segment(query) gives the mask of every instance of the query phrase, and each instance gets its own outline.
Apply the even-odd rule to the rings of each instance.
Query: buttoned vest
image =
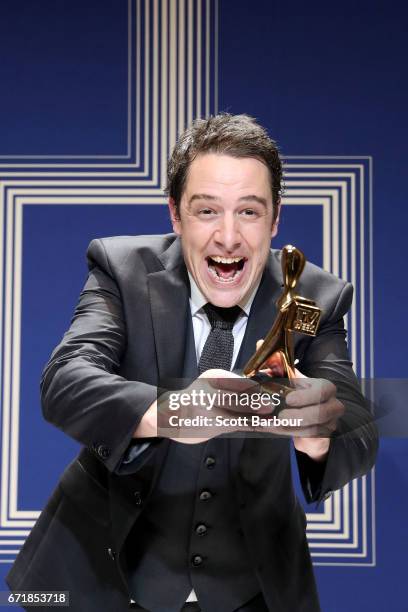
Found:
[[[230,441],[226,438],[217,438],[204,443],[189,445],[171,441],[166,460],[154,489],[131,533],[126,542],[126,558],[128,570],[128,580],[131,597],[141,606],[152,612],[179,612],[193,587],[203,612],[231,612],[248,601],[260,591],[260,586],[250,563],[248,552],[239,520],[239,507],[230,470]],[[196,362],[193,333],[191,324],[187,339],[183,376],[195,377]],[[155,461],[153,452],[148,461]]]

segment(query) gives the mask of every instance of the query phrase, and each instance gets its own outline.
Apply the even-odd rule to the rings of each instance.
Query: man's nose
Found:
[[[240,229],[240,225],[238,219],[233,215],[226,214],[219,220],[219,224],[215,236],[215,240],[218,245],[228,252],[232,252],[238,248],[241,244],[242,239]]]

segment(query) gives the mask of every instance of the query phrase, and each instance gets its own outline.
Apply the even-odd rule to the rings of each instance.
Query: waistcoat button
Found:
[[[100,444],[96,446],[96,451],[100,458],[105,459],[109,458],[111,452],[110,448],[103,444]]]
[[[199,496],[199,498],[201,501],[205,501],[211,498],[212,497],[212,493],[211,492],[207,490],[202,490]]]
[[[192,561],[192,565],[196,567],[201,565],[203,563],[203,559],[201,555],[194,555],[192,558],[191,563]]]
[[[197,525],[195,530],[197,535],[202,536],[206,534],[207,533],[207,529],[206,525],[202,524],[198,524],[200,525]]]
[[[205,460],[205,464],[208,469],[211,469],[215,467],[216,461],[214,457],[210,456],[208,456]]]

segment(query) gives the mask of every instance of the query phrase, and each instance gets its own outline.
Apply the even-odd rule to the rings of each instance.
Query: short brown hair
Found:
[[[282,163],[276,142],[268,136],[266,130],[259,125],[254,118],[246,114],[234,115],[227,113],[221,113],[206,119],[196,119],[180,136],[174,148],[168,164],[166,194],[174,200],[177,215],[179,215],[180,202],[185,186],[189,167],[192,162],[199,154],[212,153],[224,154],[239,158],[250,157],[258,159],[266,165],[270,174],[274,215],[274,220],[278,213],[282,192]]]

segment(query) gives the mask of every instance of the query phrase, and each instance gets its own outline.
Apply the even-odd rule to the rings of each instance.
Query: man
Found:
[[[294,493],[291,478],[289,436],[219,437],[213,428],[202,439],[192,437],[179,442],[168,439],[157,428],[158,388],[176,388],[181,377],[194,387],[199,376],[233,378],[254,351],[255,343],[264,337],[274,319],[282,282],[279,252],[270,251],[270,241],[276,234],[279,220],[282,168],[276,145],[252,118],[224,114],[195,122],[179,139],[168,165],[169,204],[174,234],[163,236],[110,238],[92,241],[88,251],[90,272],[70,327],[45,368],[42,381],[43,416],[84,445],[79,457],[68,467],[8,575],[11,589],[69,590],[72,610],[116,612],[130,608],[159,612],[198,610],[205,612],[316,611],[319,607],[305,533],[306,519]],[[359,392],[347,352],[343,319],[352,301],[352,286],[311,265],[305,267],[298,293],[315,300],[324,311],[317,338],[298,337],[294,346],[300,375],[327,380],[317,394],[313,381],[287,395],[286,415],[302,414],[305,426],[293,437],[302,485],[308,501],[319,501],[372,466],[377,446],[376,434]],[[331,438],[318,434],[327,430],[335,432]]]

